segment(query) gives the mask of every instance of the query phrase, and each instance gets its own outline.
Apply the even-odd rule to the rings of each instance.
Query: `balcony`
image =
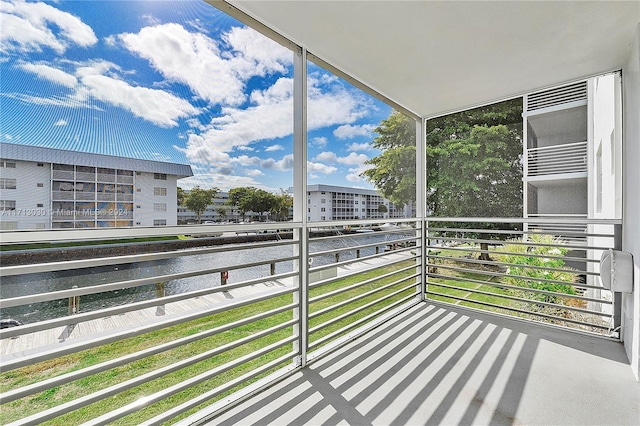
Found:
[[[82,419],[98,424],[113,422],[155,424],[170,420],[194,421],[198,419],[226,424],[252,423],[257,415],[274,423],[396,423],[435,422],[500,423],[504,422],[541,423],[583,422],[632,424],[640,408],[640,386],[635,381],[618,336],[619,301],[599,283],[596,260],[600,252],[618,244],[617,221],[581,221],[588,233],[569,243],[566,234],[536,241],[527,227],[542,220],[447,219],[402,220],[396,228],[366,233],[354,232],[362,222],[315,223],[307,229],[294,223],[288,231],[275,224],[215,225],[221,236],[190,240],[141,248],[132,256],[127,247],[79,247],[64,260],[43,252],[42,262],[11,266],[11,258],[3,254],[3,292],[24,288],[23,282],[35,283],[21,294],[3,295],[0,307],[25,325],[0,330],[0,346],[3,369],[3,423],[30,424],[51,420],[74,423]],[[211,225],[134,231],[169,235],[176,232],[211,234]],[[40,407],[29,402],[48,394],[68,395],[62,403],[54,399]],[[255,238],[235,236],[240,231],[256,231]],[[522,265],[518,258],[523,255],[539,261]],[[492,260],[477,259],[487,249]],[[487,221],[496,224],[491,230],[482,228]],[[28,380],[14,380],[28,370]],[[245,398],[268,387],[254,399]]]
[[[586,178],[587,174],[587,142],[581,142],[529,149],[527,150],[528,162],[528,180],[549,176],[567,174],[576,174]]]

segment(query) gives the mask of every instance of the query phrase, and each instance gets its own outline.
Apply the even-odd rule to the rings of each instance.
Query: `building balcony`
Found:
[[[297,223],[277,224],[217,225],[221,237],[202,239],[202,245],[158,244],[132,252],[126,245],[109,248],[76,247],[66,260],[43,252],[41,262],[10,266],[11,257],[3,256],[3,289],[24,289],[0,300],[2,311],[25,324],[0,330],[3,423],[30,424],[51,420],[74,423],[78,421],[156,424],[170,420],[190,424],[318,424],[344,422],[351,424],[482,423],[586,423],[633,424],[640,409],[640,386],[635,380],[620,341],[620,300],[600,283],[597,260],[602,252],[619,245],[619,221],[554,219],[556,225],[581,223],[588,231],[579,242],[567,240],[573,235],[530,231],[527,226],[544,224],[542,219],[401,219],[396,227],[369,233],[334,232],[364,226],[364,221],[313,223],[314,235]],[[210,225],[173,228],[104,230],[109,236],[199,234],[211,233]],[[67,394],[65,403],[52,399],[44,406],[29,403],[35,398],[53,393]],[[239,244],[224,239],[239,232],[265,231]],[[23,285],[26,281],[41,283],[37,288]]]
[[[528,167],[528,173],[524,180],[531,181],[553,178],[556,176],[571,175],[587,178],[587,141],[583,142],[557,145],[538,148],[527,149]]]

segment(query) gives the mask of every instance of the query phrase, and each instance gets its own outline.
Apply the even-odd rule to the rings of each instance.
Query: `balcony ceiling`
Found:
[[[592,2],[524,2],[380,1],[320,1],[316,0],[282,1],[228,0],[227,2],[299,45],[306,47],[308,51],[419,116],[428,117],[522,94],[527,92],[621,68],[630,53],[632,39],[640,21],[640,1],[616,2],[612,1]]]

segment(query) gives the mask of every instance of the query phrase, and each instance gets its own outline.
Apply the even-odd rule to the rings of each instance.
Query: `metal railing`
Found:
[[[587,141],[582,142],[565,144],[537,148],[527,149],[528,165],[528,171],[527,175],[531,177],[549,175],[571,173],[587,173]]]
[[[81,246],[53,254],[30,252],[25,264],[10,264],[20,260],[20,253],[3,254],[1,311],[24,324],[0,330],[0,359],[2,366],[1,423],[34,424],[45,422],[103,424],[119,420],[126,423],[154,424],[192,414],[201,404],[219,400],[222,404],[230,390],[255,386],[267,377],[285,375],[338,346],[357,334],[419,301],[423,271],[420,265],[422,232],[419,221],[409,220],[398,226],[373,229],[361,223],[323,224],[304,229],[298,224],[263,224],[215,227],[219,237],[210,237],[212,226],[201,226],[102,230],[42,231],[43,242],[55,234],[61,240],[79,241],[98,232],[108,236],[174,236],[178,231],[189,236],[150,244]],[[236,233],[251,230],[250,236]],[[45,402],[33,405],[34,398]],[[13,234],[17,241],[25,235]]]
[[[620,221],[554,218],[552,223],[547,219],[491,219],[429,218],[426,228],[427,250],[427,298],[491,311],[611,336],[617,335],[619,323],[616,312],[621,307],[614,303],[614,295],[602,287],[599,275],[599,261],[603,252],[611,248],[620,249]]]

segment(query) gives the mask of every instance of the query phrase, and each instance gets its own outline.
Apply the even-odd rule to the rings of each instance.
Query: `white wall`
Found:
[[[51,167],[50,163],[42,163],[42,167],[35,162],[7,160],[16,163],[16,168],[0,168],[0,175],[4,178],[12,178],[17,180],[16,189],[8,189],[0,190],[0,199],[16,201],[16,210],[0,212],[0,222],[17,222],[17,229],[42,229],[50,227],[50,219]],[[37,184],[42,184],[41,188]]]
[[[632,294],[623,294],[623,322],[625,326],[623,335],[626,351],[637,379],[640,380],[640,165],[640,22],[636,31],[630,55],[623,69],[623,113],[624,145],[623,164],[624,172],[623,241],[623,250],[631,252],[634,258],[634,290]]]
[[[154,173],[140,172],[135,172],[134,213],[134,226],[154,226],[154,220],[165,220],[167,226],[172,226],[177,224],[177,178],[175,175],[167,175],[167,180],[154,179]],[[166,195],[162,196],[154,196],[154,190],[155,187],[162,188],[166,188]],[[154,211],[154,203],[166,204],[166,211]]]

